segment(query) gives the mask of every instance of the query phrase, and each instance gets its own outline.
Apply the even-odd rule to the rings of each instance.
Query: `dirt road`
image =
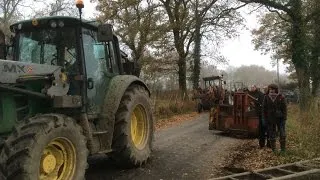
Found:
[[[105,157],[94,158],[90,160],[90,166],[86,174],[86,178],[89,180],[107,180],[111,179],[120,180],[148,180],[148,179],[152,180],[191,179],[207,179],[213,177],[217,172],[219,168],[223,166],[224,159],[228,156],[230,149],[235,147],[240,144],[240,140],[217,135],[211,131],[208,130],[208,114],[202,114],[197,118],[172,127],[157,131],[155,135],[155,139],[153,156],[150,162],[143,167],[135,169],[125,170],[118,169]]]

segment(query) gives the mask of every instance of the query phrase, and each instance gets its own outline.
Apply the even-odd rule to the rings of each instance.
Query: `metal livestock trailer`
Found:
[[[233,95],[233,105],[219,104],[212,108],[210,112],[209,123],[209,130],[217,130],[229,133],[237,133],[244,134],[251,137],[258,137],[258,127],[259,119],[256,113],[254,105],[255,98],[251,96],[248,92],[235,92]]]

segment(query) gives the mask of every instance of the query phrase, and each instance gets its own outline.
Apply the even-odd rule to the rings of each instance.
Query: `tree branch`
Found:
[[[293,14],[292,13],[291,9],[290,9],[286,6],[271,0],[238,0],[244,3],[256,3],[265,5],[276,9],[281,10],[289,14]]]
[[[279,11],[270,9],[269,5],[268,7],[267,5],[266,7],[270,12],[275,13],[279,16],[278,17],[284,21],[288,22],[291,20],[289,20],[284,17],[283,18],[283,14],[282,16],[281,13]]]

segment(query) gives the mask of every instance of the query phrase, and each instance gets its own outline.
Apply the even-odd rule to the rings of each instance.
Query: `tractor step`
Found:
[[[306,179],[313,180],[320,179],[320,158],[319,158],[311,160],[303,161],[302,161],[294,163],[286,164],[273,167],[262,169],[257,170],[249,172],[246,172],[230,175],[222,177],[210,179],[211,180],[252,180],[250,179],[259,180],[264,180],[268,179],[279,180],[283,180],[290,179],[295,180]]]

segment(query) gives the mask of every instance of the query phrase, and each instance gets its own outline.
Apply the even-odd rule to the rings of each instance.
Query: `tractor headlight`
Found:
[[[64,22],[63,21],[59,21],[58,24],[59,27],[64,27]]]
[[[50,25],[52,28],[56,28],[57,27],[57,23],[55,21],[51,21],[50,24]]]

